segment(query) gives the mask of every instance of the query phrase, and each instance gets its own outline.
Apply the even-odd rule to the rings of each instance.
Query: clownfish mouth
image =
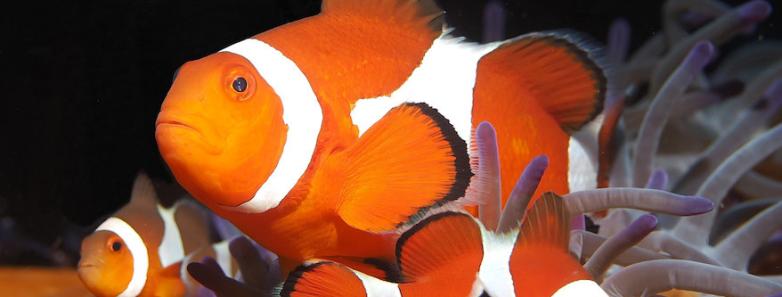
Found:
[[[99,268],[96,264],[90,263],[79,263],[77,269],[81,275],[88,271],[94,271]]]
[[[200,134],[199,130],[181,121],[168,119],[158,119],[156,123],[156,127],[159,128],[163,126],[167,126],[183,128],[193,130],[199,133]]]
[[[182,118],[171,114],[161,114],[156,121],[155,125],[157,133],[164,131],[163,133],[167,135],[176,135],[175,137],[181,141],[183,136],[190,141],[194,141],[201,144],[202,148],[209,154],[218,154],[222,151],[219,146],[215,145],[207,133],[193,124],[179,119]],[[191,136],[186,136],[182,133],[191,134]]]

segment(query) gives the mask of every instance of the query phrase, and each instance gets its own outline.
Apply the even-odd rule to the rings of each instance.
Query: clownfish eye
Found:
[[[112,251],[116,252],[120,251],[122,247],[122,243],[118,241],[114,241],[111,245],[111,247]]]
[[[240,93],[245,91],[247,89],[248,85],[247,80],[243,77],[239,77],[235,78],[232,83],[232,87],[235,91]]]

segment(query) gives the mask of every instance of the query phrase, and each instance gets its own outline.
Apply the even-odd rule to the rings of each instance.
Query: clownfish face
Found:
[[[97,296],[117,296],[125,290],[130,282],[132,277],[133,267],[133,258],[124,241],[115,233],[108,231],[97,231],[84,239],[81,248],[81,258],[78,265],[78,273],[80,278],[87,288]]]
[[[216,204],[225,207],[235,207],[250,200],[273,172],[281,156],[286,139],[287,126],[283,120],[282,104],[279,97],[258,73],[250,62],[241,56],[230,53],[221,52],[185,64],[180,68],[162,106],[156,122],[156,138],[161,155],[172,171],[178,182],[200,201],[208,205]]]

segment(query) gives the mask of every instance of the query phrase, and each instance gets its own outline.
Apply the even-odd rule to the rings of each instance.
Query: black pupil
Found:
[[[232,84],[233,89],[238,92],[244,92],[247,88],[247,83],[246,79],[242,77],[239,77],[235,79]]]
[[[121,249],[122,245],[120,242],[114,242],[112,245],[112,250],[115,251],[119,251]]]

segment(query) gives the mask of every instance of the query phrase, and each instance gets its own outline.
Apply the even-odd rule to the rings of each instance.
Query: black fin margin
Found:
[[[402,234],[397,241],[395,249],[396,263],[400,275],[399,278],[399,282],[403,282],[402,275],[403,275],[402,270],[401,256],[403,247],[409,239],[411,237],[419,231],[430,224],[439,220],[452,216],[464,216],[473,219],[471,215],[465,213],[453,211],[445,211],[447,212],[438,213],[427,217],[416,224],[411,228]]]
[[[595,86],[598,91],[596,105],[589,117],[584,122],[577,126],[569,127],[562,127],[569,131],[577,131],[585,125],[595,119],[603,110],[606,97],[610,90],[614,90],[614,76],[612,67],[607,62],[604,47],[593,37],[585,33],[570,29],[557,29],[530,33],[522,35],[513,39],[533,38],[547,41],[567,49],[592,73],[595,80]]]
[[[398,267],[395,263],[391,263],[375,258],[368,258],[363,260],[363,263],[373,266],[385,272],[386,274],[384,278],[386,281],[399,283],[402,279],[401,273]]]
[[[413,106],[417,107],[423,113],[432,119],[437,125],[446,140],[450,145],[453,153],[455,173],[454,182],[446,195],[433,204],[419,209],[418,211],[403,222],[398,224],[397,228],[416,222],[422,219],[430,209],[439,207],[449,202],[457,200],[465,196],[471,178],[474,174],[471,169],[469,154],[466,142],[458,134],[454,126],[436,109],[425,103],[404,103],[404,105]]]
[[[291,272],[289,274],[282,287],[280,294],[281,297],[290,297],[292,292],[294,292],[296,285],[301,278],[304,274],[313,270],[322,265],[330,263],[324,261],[311,264],[304,264],[297,267]]]

